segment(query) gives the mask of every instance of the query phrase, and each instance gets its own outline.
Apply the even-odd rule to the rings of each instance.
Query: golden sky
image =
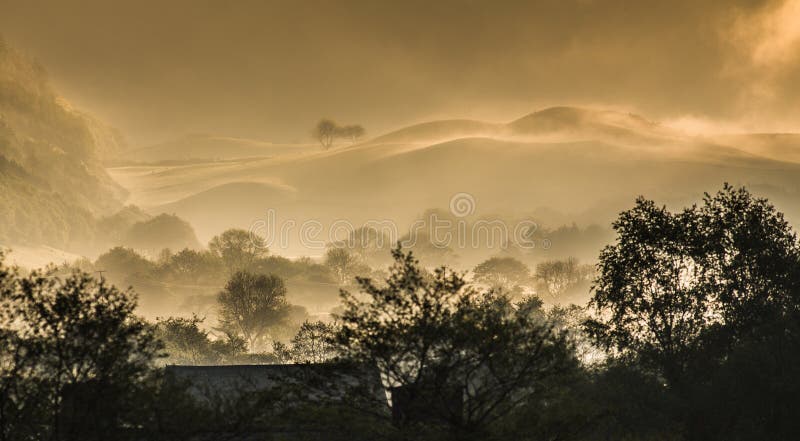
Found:
[[[36,57],[49,70],[54,83],[70,101],[122,129],[135,144],[151,142],[193,131],[282,141],[307,140],[309,128],[321,116],[330,116],[344,123],[362,123],[373,133],[432,118],[465,117],[505,121],[548,105],[587,105],[632,110],[654,119],[702,129],[769,131],[797,130],[800,119],[800,0],[753,1],[684,0],[430,1],[346,0],[339,1],[99,0],[0,0],[0,31],[11,44]]]

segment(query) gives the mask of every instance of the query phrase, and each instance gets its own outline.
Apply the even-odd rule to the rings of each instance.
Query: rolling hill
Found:
[[[191,161],[202,161],[225,160],[260,157],[302,153],[318,149],[317,145],[276,144],[240,138],[227,137],[196,134],[186,135],[186,136],[150,146],[129,150],[120,156],[121,159],[138,162]]]
[[[235,226],[242,227],[248,227],[246,223],[241,223],[241,219],[256,219],[265,217],[265,207],[285,206],[292,201],[294,194],[292,189],[270,184],[254,182],[233,182],[213,187],[171,203],[159,206],[156,211],[168,213],[176,213],[183,218],[204,219],[204,231],[219,232]],[[209,207],[214,207],[217,213],[222,215],[209,216]],[[211,237],[207,233],[203,238],[207,241]]]
[[[545,224],[568,218],[582,224],[606,225],[640,193],[674,206],[694,202],[706,191],[716,191],[724,182],[745,185],[776,202],[793,220],[800,220],[800,205],[795,201],[800,189],[800,164],[792,160],[800,155],[788,136],[722,137],[713,138],[688,136],[631,113],[568,107],[556,107],[535,112],[506,124],[461,120],[439,121],[411,126],[355,145],[328,150],[226,163],[207,163],[177,166],[112,169],[110,173],[152,210],[174,212],[192,222],[203,241],[225,226],[248,227],[270,207],[288,219],[317,219],[324,223],[344,218],[356,224],[369,219],[391,219],[404,226],[427,208],[447,208],[453,194],[465,192],[473,195],[477,204],[476,215],[554,212]]]
[[[457,138],[500,135],[504,132],[504,125],[471,120],[442,120],[418,124],[400,129],[375,138],[368,144],[382,144],[429,143]]]
[[[753,154],[778,161],[784,161],[800,163],[800,134],[786,133],[767,133],[765,134],[741,134],[735,135],[719,136],[712,138],[715,142],[727,145],[734,145],[743,150]]]
[[[61,263],[80,255],[93,255],[112,246],[125,243],[125,237],[132,244],[142,241],[142,237],[162,227],[152,216],[134,207],[123,207],[123,200],[129,196],[126,190],[107,173],[103,161],[116,159],[127,151],[127,145],[120,132],[95,118],[74,108],[53,88],[43,67],[25,55],[12,48],[0,39],[0,248],[11,248],[10,261],[32,266],[50,261]],[[167,232],[174,243],[196,243],[193,230],[183,236]],[[172,224],[183,222],[177,218]],[[187,224],[183,230],[191,230]]]

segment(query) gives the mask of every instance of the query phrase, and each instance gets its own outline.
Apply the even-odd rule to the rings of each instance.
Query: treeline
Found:
[[[244,230],[230,229],[213,238],[205,248],[185,248],[174,251],[166,247],[147,256],[137,249],[121,246],[115,247],[102,254],[93,263],[87,260],[68,265],[60,269],[63,273],[76,266],[85,271],[96,272],[118,286],[133,286],[140,296],[142,311],[150,315],[177,314],[183,315],[187,312],[216,308],[216,294],[235,273],[242,271],[254,276],[261,275],[276,276],[293,289],[293,293],[313,304],[316,299],[323,303],[335,303],[338,286],[338,279],[331,267],[308,258],[290,259],[269,254],[267,247],[256,237]]]
[[[361,227],[349,233],[347,238],[329,244],[321,259],[315,260],[308,258],[290,259],[270,254],[262,239],[244,230],[230,229],[213,238],[205,248],[184,248],[178,251],[158,247],[162,233],[150,240],[147,256],[139,251],[144,248],[117,246],[100,255],[94,262],[84,261],[64,267],[76,266],[85,271],[99,273],[118,286],[133,286],[139,294],[146,311],[166,310],[177,313],[213,306],[212,297],[239,270],[255,275],[272,275],[280,277],[297,297],[302,297],[306,305],[325,305],[329,308],[336,303],[339,287],[354,287],[357,276],[383,278],[391,261],[391,245],[389,237],[372,227]],[[517,257],[502,254],[483,261],[469,271],[471,280],[480,287],[504,290],[516,298],[525,295],[536,294],[549,303],[586,302],[594,267],[573,258],[542,260],[530,267]],[[417,257],[425,255],[425,262],[432,262],[437,255],[425,251],[429,248],[441,249],[418,242],[412,249]],[[173,240],[182,236],[173,231]],[[156,223],[148,221],[139,226]],[[177,219],[172,223],[183,222]]]
[[[464,269],[476,265],[485,259],[488,251],[493,251],[504,257],[512,257],[529,265],[534,265],[546,259],[565,259],[572,257],[585,261],[595,261],[597,251],[614,238],[611,229],[593,224],[581,227],[573,223],[552,227],[545,226],[540,219],[532,215],[514,216],[510,215],[460,218],[449,211],[438,209],[427,209],[412,222],[416,229],[400,236],[399,240],[405,244],[414,244],[410,247],[425,266],[447,265]],[[392,241],[385,240],[386,248],[382,256],[387,256]],[[524,231],[524,238],[514,236]],[[515,228],[525,227],[514,233]]]
[[[279,256],[269,255],[269,251],[263,240],[245,230],[237,229],[230,229],[213,238],[205,249],[188,247],[175,251],[166,246],[154,253],[156,258],[147,257],[134,248],[122,246],[115,247],[100,255],[93,263],[85,262],[90,268],[103,271],[106,276],[122,284],[126,283],[130,284],[138,278],[149,278],[161,281],[199,285],[205,284],[222,286],[230,276],[238,271],[245,271],[262,274],[273,274],[285,278],[301,277],[306,280],[327,283],[334,283],[335,279],[328,268],[309,259],[292,260]]]
[[[235,439],[262,439],[275,435],[276,427],[313,427],[296,438],[357,439],[793,440],[800,432],[796,395],[800,387],[800,247],[794,232],[773,206],[742,189],[727,187],[696,205],[675,213],[642,198],[613,224],[617,239],[602,251],[593,278],[592,298],[587,307],[544,307],[538,296],[509,292],[494,282],[516,283],[525,272],[512,262],[488,262],[475,274],[485,274],[492,266],[508,267],[507,276],[473,281],[445,267],[428,270],[409,252],[396,247],[386,274],[357,278],[356,287],[341,291],[342,306],[332,323],[305,323],[286,344],[275,344],[266,323],[286,312],[285,288],[280,277],[235,270],[218,296],[221,310],[219,327],[228,338],[212,340],[195,319],[166,319],[150,325],[135,317],[132,296],[78,272],[62,279],[39,271],[25,275],[5,266],[0,273],[2,359],[0,375],[0,435],[5,439],[109,439],[212,439],[225,436]],[[197,363],[192,354],[222,358],[244,354],[248,347],[262,347],[276,362],[346,364],[376,368],[390,396],[392,409],[383,409],[356,383],[343,381],[347,399],[307,401],[300,406],[296,379],[265,389],[247,389],[234,395],[199,397],[178,381],[163,379],[158,364],[166,352],[185,354],[187,363]],[[247,262],[251,256],[225,252],[221,236],[216,251],[228,262]],[[557,271],[586,277],[587,269],[567,261]]]

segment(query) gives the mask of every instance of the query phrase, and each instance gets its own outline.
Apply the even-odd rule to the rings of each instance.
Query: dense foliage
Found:
[[[0,345],[0,439],[105,439],[107,431],[134,424],[142,417],[131,403],[140,399],[147,390],[161,346],[149,325],[134,316],[135,301],[130,292],[122,292],[79,271],[63,279],[40,272],[34,272],[24,276],[14,269],[3,267],[0,271]]]
[[[440,429],[458,436],[477,435],[485,432],[527,404],[545,399],[543,386],[555,378],[577,368],[577,360],[565,334],[546,319],[538,299],[527,299],[515,304],[502,293],[476,291],[470,287],[462,276],[443,267],[431,273],[425,272],[411,254],[398,248],[393,251],[395,262],[386,281],[380,284],[366,278],[359,278],[359,285],[366,299],[343,290],[344,311],[340,318],[341,328],[335,340],[344,358],[378,366],[390,388],[394,403],[403,404],[401,412],[395,412],[396,422],[402,426],[414,426],[422,422],[429,423],[424,429]]]
[[[614,227],[618,235],[616,243],[605,248],[600,257],[599,273],[591,303],[597,314],[586,326],[595,341],[610,350],[611,355],[641,370],[665,385],[661,393],[674,399],[678,410],[671,415],[676,432],[689,439],[795,439],[800,428],[796,406],[789,405],[790,394],[798,388],[796,360],[800,350],[797,332],[800,303],[800,249],[795,235],[781,214],[765,200],[753,197],[748,191],[727,186],[722,191],[705,197],[703,204],[672,213],[648,200],[638,199],[634,208],[621,214]]]
[[[585,281],[590,272],[573,259],[544,262],[531,274],[518,262],[505,258],[490,259],[477,267],[475,284],[445,266],[428,271],[409,251],[396,247],[387,274],[356,278],[357,292],[345,288],[336,322],[296,322],[293,337],[284,335],[292,313],[284,277],[304,273],[317,265],[304,260],[286,261],[242,245],[237,232],[220,237],[213,251],[164,252],[158,261],[147,260],[129,249],[115,248],[96,262],[110,269],[150,275],[165,271],[190,281],[210,271],[227,281],[218,295],[221,316],[214,331],[200,317],[164,318],[151,325],[135,316],[132,292],[121,291],[78,270],[61,277],[54,272],[28,273],[0,264],[0,440],[72,439],[265,439],[277,434],[288,439],[324,438],[328,439],[591,440],[792,440],[800,437],[800,415],[795,399],[800,390],[800,244],[785,219],[767,202],[742,189],[727,186],[701,203],[674,213],[642,198],[613,224],[617,239],[601,252],[589,309],[574,305],[545,307],[542,300],[507,287],[544,284],[552,293]],[[289,363],[269,370],[272,379],[257,388],[258,379],[228,375],[216,380],[204,372],[200,385],[180,380],[165,364],[262,364]],[[361,381],[371,374],[379,393]],[[336,269],[324,266],[332,278]]]

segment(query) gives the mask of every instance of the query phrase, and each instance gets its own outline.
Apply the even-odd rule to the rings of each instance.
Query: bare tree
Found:
[[[592,265],[581,265],[578,260],[573,257],[570,257],[564,260],[553,260],[545,261],[537,265],[535,275],[538,285],[537,289],[539,292],[546,293],[555,301],[571,288],[578,285],[582,282],[588,281],[592,272]]]
[[[340,129],[337,124],[337,123],[329,119],[322,119],[316,125],[312,132],[313,137],[322,145],[323,149],[327,149],[331,147],[335,139],[339,134]]]
[[[312,131],[312,136],[322,145],[323,149],[330,149],[337,138],[343,138],[349,140],[352,144],[365,135],[366,131],[362,125],[352,125],[340,126],[333,120],[325,118],[320,120]]]

